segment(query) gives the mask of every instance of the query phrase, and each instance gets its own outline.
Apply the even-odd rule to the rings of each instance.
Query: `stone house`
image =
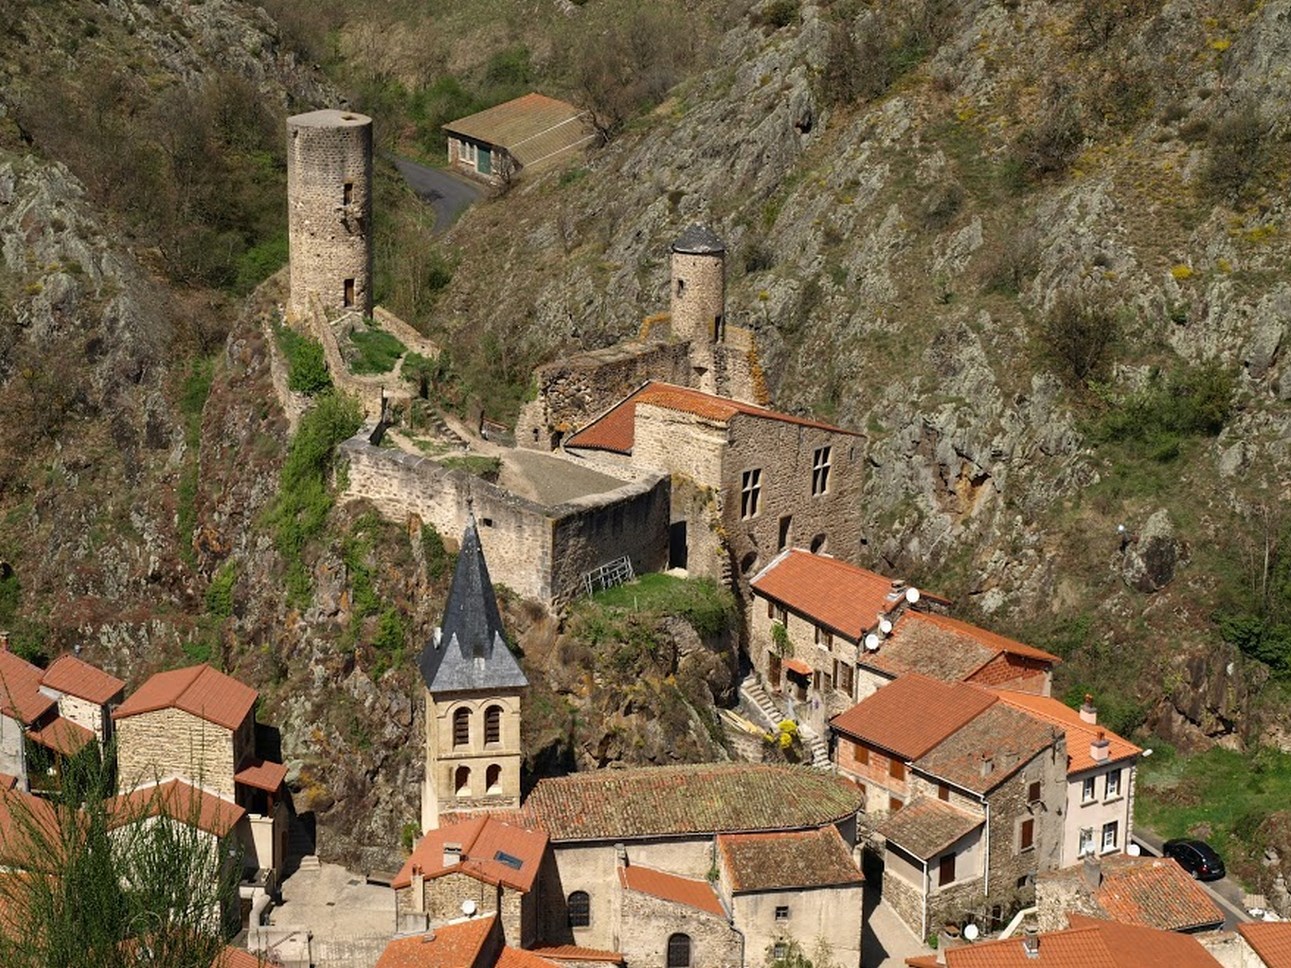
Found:
[[[620,946],[627,964],[644,968],[689,968],[694,965],[709,968],[742,968],[740,934],[713,886],[707,879],[683,877],[668,872],[629,863],[624,851],[618,872],[620,884]]]
[[[589,145],[595,135],[588,113],[568,103],[535,92],[442,125],[447,137],[448,163],[453,169],[495,186],[504,185],[525,170],[534,171],[571,157],[576,150]]]
[[[833,720],[835,768],[866,788],[866,823],[883,858],[883,896],[920,938],[942,923],[972,918],[997,924],[1031,900],[1037,873],[1059,867],[1065,787],[1066,750],[1064,733],[1007,706],[989,691],[963,683],[948,684],[917,674],[904,675]]]
[[[1238,924],[1239,946],[1238,956],[1231,963],[1225,962],[1226,968],[1291,968],[1291,922],[1255,922]]]
[[[653,469],[673,476],[669,566],[685,568],[693,574],[725,578],[735,564],[744,576],[795,543],[809,544],[811,550],[853,559],[859,554],[861,534],[855,508],[860,500],[863,454],[858,434],[828,424],[680,386],[651,381],[564,442],[566,453],[614,468],[626,466]],[[692,486],[689,502],[682,481]]]
[[[1089,695],[1079,712],[1050,697],[1000,690],[1001,701],[1041,721],[1063,730],[1067,738],[1066,790],[1061,865],[1071,865],[1087,854],[1108,855],[1122,852],[1132,836],[1134,794],[1137,762],[1141,749],[1097,723],[1097,710]]]
[[[205,664],[154,674],[111,713],[117,736],[118,772],[122,789],[146,788],[150,785],[175,778],[246,811],[245,861],[258,883],[273,880],[285,860],[288,814],[285,787],[286,767],[259,756],[256,747],[255,690]]]
[[[41,693],[55,700],[61,716],[92,733],[95,739],[102,744],[112,738],[112,726],[111,711],[119,705],[124,695],[124,681],[103,671],[71,654],[64,654],[53,661],[43,673],[41,679]]]

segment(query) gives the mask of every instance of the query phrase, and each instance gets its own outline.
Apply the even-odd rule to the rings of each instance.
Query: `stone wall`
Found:
[[[727,326],[724,341],[712,346],[713,387],[716,394],[759,405],[766,406],[770,403],[769,391],[757,351],[754,333],[741,327]]]
[[[725,918],[684,905],[620,887],[622,894],[620,919],[617,928],[618,944],[616,948],[633,968],[665,968],[668,939],[676,933],[683,933],[689,936],[691,943],[690,965],[694,968],[738,968],[741,964],[741,938]]]
[[[678,340],[691,342],[696,355],[716,342],[724,319],[725,305],[725,252],[703,253],[687,253],[674,251],[671,255],[671,275],[670,312],[673,334]],[[708,392],[714,392],[701,384],[694,384]]]
[[[769,963],[768,950],[776,941],[796,940],[807,958],[814,958],[817,946],[822,941],[829,945],[832,963],[843,968],[860,968],[863,922],[863,885],[858,885],[738,894],[731,897],[735,926],[744,932],[746,939],[746,965]],[[781,919],[776,918],[777,908],[787,908],[787,916]]]
[[[235,795],[233,776],[236,768],[234,744],[234,732],[178,709],[167,708],[125,717],[116,722],[118,766],[122,789],[127,789],[171,776],[181,776],[231,800]]]
[[[57,701],[59,714],[74,723],[92,731],[100,743],[105,742],[105,733],[109,727],[106,708],[95,703],[67,694],[62,694]]]
[[[372,119],[351,112],[315,111],[287,119],[288,217],[291,276],[291,308],[297,313],[305,312],[309,293],[316,293],[327,311],[352,308],[365,315],[370,314],[372,303],[372,257],[371,242],[372,202]]]
[[[440,811],[471,809],[482,805],[491,808],[518,808],[520,803],[521,736],[520,731],[520,690],[505,695],[494,691],[484,694],[458,693],[436,700],[428,691],[423,690],[426,706],[426,759],[422,803],[422,830],[428,830],[438,825]],[[470,726],[469,743],[462,747],[453,746],[453,720],[459,708],[468,710]],[[500,743],[485,744],[485,715],[488,708],[497,706],[500,710]],[[457,795],[456,772],[460,765],[470,769],[469,793]],[[493,789],[487,785],[488,769],[493,766],[499,767],[499,780]]]
[[[19,789],[28,790],[23,729],[19,721],[6,715],[0,714],[0,771],[19,778]]]
[[[923,865],[911,861],[891,848],[886,846],[879,851],[883,858],[884,872],[882,883],[882,899],[921,941],[927,936],[928,927],[925,914],[923,889],[919,884],[924,880]]]
[[[499,885],[495,886],[462,872],[452,872],[423,880],[423,897],[421,910],[427,915],[431,928],[463,917],[462,904],[468,900],[473,901],[480,916],[497,912],[506,943],[517,946],[527,941],[532,943],[532,935],[523,940],[523,919],[524,896],[519,891]],[[396,918],[400,919],[417,912],[414,878],[413,886],[396,890]]]
[[[432,359],[439,357],[440,349],[438,345],[424,336],[409,324],[383,306],[375,306],[372,311],[372,317],[379,325],[381,329],[394,336],[410,351]]]
[[[626,553],[638,573],[658,570],[666,563],[670,481],[658,475],[576,501],[550,507],[516,496],[472,474],[396,450],[379,448],[368,442],[369,427],[341,445],[340,453],[348,463],[348,486],[343,499],[368,499],[386,518],[402,524],[414,515],[448,537],[462,533],[471,508],[479,525],[479,535],[492,578],[524,596],[548,603],[566,601],[584,594],[583,574]]]

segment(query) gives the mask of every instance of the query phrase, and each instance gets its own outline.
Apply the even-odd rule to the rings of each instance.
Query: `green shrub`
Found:
[[[206,591],[205,602],[208,614],[216,618],[224,619],[233,615],[233,589],[237,579],[237,568],[235,563],[230,561],[224,564],[213,577]]]
[[[439,581],[447,577],[455,567],[455,557],[447,551],[441,537],[433,524],[427,522],[422,525],[421,540],[427,575],[431,581]]]
[[[1071,91],[1053,91],[1039,112],[1039,120],[1023,129],[1014,141],[1010,153],[1020,175],[1027,181],[1034,182],[1065,173],[1077,156],[1085,137],[1078,103]]]
[[[378,328],[369,321],[367,329],[357,328],[349,334],[349,341],[357,353],[349,362],[351,372],[357,375],[376,375],[390,372],[398,361],[407,351],[407,347],[394,336]]]
[[[1221,431],[1231,415],[1235,385],[1233,374],[1216,361],[1196,366],[1184,366],[1164,376],[1158,371],[1152,374],[1146,386],[1140,390],[1121,396],[1104,395],[1108,409],[1091,429],[1091,436],[1098,442],[1131,442],[1151,444],[1157,459],[1170,459],[1178,454],[1178,438],[1213,436]]]
[[[762,9],[757,16],[757,20],[760,24],[777,29],[786,27],[796,22],[800,14],[800,5],[799,0],[771,0]]]
[[[1121,325],[1117,314],[1107,307],[1069,294],[1061,294],[1041,321],[1039,335],[1041,350],[1056,373],[1065,380],[1082,384],[1098,378],[1104,373],[1121,338]]]
[[[288,262],[288,237],[284,232],[253,245],[238,257],[235,264],[236,274],[233,289],[239,294],[246,294]]]
[[[279,325],[275,327],[275,337],[288,365],[288,385],[290,390],[312,396],[322,393],[330,389],[332,385],[322,345],[319,341],[299,333],[287,326]]]
[[[1235,204],[1243,200],[1250,192],[1265,162],[1268,125],[1255,102],[1246,102],[1210,127],[1207,154],[1200,183],[1212,198]]]

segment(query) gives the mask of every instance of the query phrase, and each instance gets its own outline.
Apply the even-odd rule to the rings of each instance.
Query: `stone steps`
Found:
[[[832,765],[829,756],[828,747],[823,738],[808,727],[800,726],[800,736],[811,754],[811,767],[823,770],[832,770]]]
[[[773,731],[785,717],[783,713],[765,691],[755,673],[750,672],[740,683],[739,691],[741,696],[748,704],[759,712],[764,720],[764,724],[769,731]]]

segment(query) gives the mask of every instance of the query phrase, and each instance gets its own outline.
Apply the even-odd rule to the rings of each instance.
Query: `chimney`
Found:
[[[1097,763],[1101,763],[1107,761],[1109,757],[1109,748],[1110,744],[1105,735],[1104,731],[1099,730],[1096,738],[1091,744],[1090,754],[1092,759]]]
[[[1022,941],[1023,952],[1028,959],[1038,959],[1040,950],[1040,937],[1035,926],[1027,926],[1024,930]]]
[[[1093,891],[1098,889],[1101,885],[1102,879],[1101,864],[1094,854],[1085,854],[1082,863],[1082,877],[1088,890]]]
[[[413,911],[417,913],[425,913],[424,871],[420,865],[414,865],[412,869],[412,893]]]
[[[1084,698],[1084,702],[1079,711],[1080,718],[1085,724],[1095,725],[1097,722],[1097,709],[1093,703],[1093,699],[1092,694],[1087,693]]]
[[[462,848],[461,844],[455,843],[445,843],[443,846],[443,866],[446,868],[455,866],[459,864],[462,858]]]
[[[980,756],[980,763],[979,767],[981,777],[985,778],[991,775],[994,770],[994,766],[993,757],[983,752]]]
[[[621,869],[630,866],[627,851],[624,843],[620,842],[615,844],[616,862],[616,866]]]

